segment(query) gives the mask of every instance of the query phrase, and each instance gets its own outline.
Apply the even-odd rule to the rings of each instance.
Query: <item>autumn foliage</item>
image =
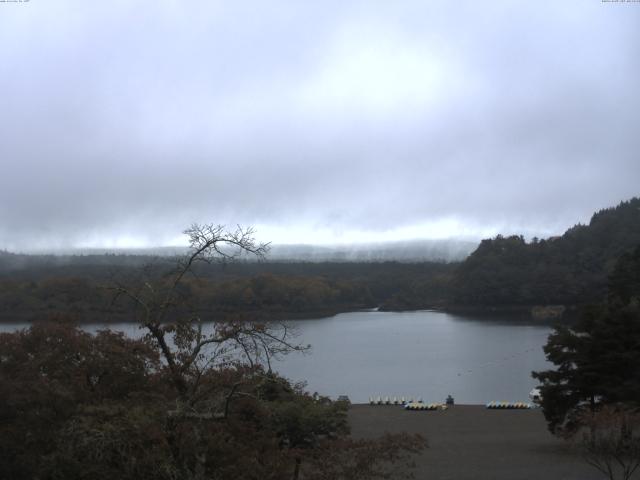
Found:
[[[384,478],[387,463],[408,459],[407,455],[422,448],[423,439],[402,435],[390,436],[374,441],[352,439],[349,435],[345,404],[305,394],[301,388],[257,366],[218,368],[205,372],[200,396],[188,404],[184,404],[156,350],[149,341],[131,339],[106,330],[92,336],[69,323],[57,321],[33,325],[30,329],[0,336],[0,477],[18,480],[35,478],[70,479],[79,478],[106,479],[244,478],[267,479],[293,478],[296,468],[307,478]]]

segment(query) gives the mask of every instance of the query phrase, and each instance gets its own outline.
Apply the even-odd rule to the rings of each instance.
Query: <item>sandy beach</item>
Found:
[[[587,463],[565,442],[552,436],[547,429],[541,410],[489,410],[479,405],[457,405],[445,411],[408,411],[399,406],[352,405],[349,414],[353,435],[357,437],[374,437],[386,432],[398,432],[419,433],[428,439],[429,447],[416,460],[415,478],[441,480],[539,480],[597,480],[605,477]],[[640,478],[637,471],[635,478]]]

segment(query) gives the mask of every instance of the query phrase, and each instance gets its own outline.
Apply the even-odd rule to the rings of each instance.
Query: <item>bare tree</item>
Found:
[[[583,431],[578,434],[578,443],[586,462],[604,474],[611,480],[619,478],[629,480],[640,465],[640,414],[636,411],[624,407],[606,406],[595,413],[585,412],[580,421],[584,426]]]
[[[139,278],[132,282],[115,282],[116,297],[123,296],[130,300],[142,329],[146,329],[148,339],[156,344],[171,375],[172,381],[184,405],[192,406],[203,396],[200,391],[202,376],[216,366],[235,367],[264,365],[270,372],[272,358],[294,351],[304,351],[307,347],[294,343],[292,334],[285,324],[265,324],[227,315],[221,319],[203,319],[197,308],[192,305],[185,285],[187,276],[196,276],[195,268],[198,263],[227,262],[243,256],[253,256],[261,260],[269,250],[269,244],[255,242],[253,229],[238,227],[231,232],[221,225],[208,224],[204,225],[194,224],[183,233],[188,237],[190,249],[188,254],[177,260],[173,269],[164,275],[153,274],[153,268],[145,269]],[[235,383],[224,396],[226,412],[230,397],[242,393]]]

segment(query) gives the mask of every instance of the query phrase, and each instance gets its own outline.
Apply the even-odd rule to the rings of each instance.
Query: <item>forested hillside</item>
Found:
[[[607,277],[620,257],[640,244],[640,198],[634,198],[615,207],[596,212],[588,225],[576,225],[559,237],[526,241],[522,236],[498,237],[482,241],[477,249],[462,263],[336,262],[239,262],[203,264],[194,268],[195,277],[185,283],[197,307],[210,313],[221,312],[259,313],[262,317],[283,316],[320,316],[337,312],[378,306],[387,310],[404,310],[425,308],[528,307],[535,305],[580,305],[600,302],[605,298]],[[85,320],[125,319],[126,305],[112,302],[113,292],[107,287],[140,275],[161,276],[175,267],[176,258],[127,255],[31,256],[0,252],[0,320],[30,319],[53,313],[72,313]]]
[[[447,294],[445,281],[453,270],[454,264],[424,262],[411,264],[394,262],[370,263],[306,263],[238,262],[202,264],[193,269],[196,275],[184,283],[191,300],[200,310],[209,312],[209,318],[216,318],[217,313],[225,312],[252,313],[264,318],[289,316],[298,317],[323,316],[339,312],[391,304],[401,309],[442,303]],[[175,258],[112,255],[66,256],[31,256],[0,253],[0,321],[30,320],[56,314],[72,314],[83,321],[133,321],[122,299],[114,303],[114,284],[139,280],[142,273],[152,278],[160,277],[175,268]],[[413,291],[420,293],[419,301],[413,301]]]
[[[615,207],[602,210],[593,215],[588,225],[576,225],[559,237],[527,242],[521,236],[499,237],[482,241],[478,248],[456,269],[451,287],[451,303],[458,305],[514,305],[555,304],[574,305],[599,302],[605,297],[607,278],[618,258],[640,244],[640,198],[634,198]]]

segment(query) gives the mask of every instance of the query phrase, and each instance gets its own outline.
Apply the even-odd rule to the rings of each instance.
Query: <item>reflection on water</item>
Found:
[[[491,400],[526,401],[528,392],[536,385],[529,372],[548,368],[542,349],[550,330],[549,326],[499,321],[476,320],[438,312],[421,311],[417,312],[353,312],[315,320],[287,321],[288,325],[296,327],[299,343],[313,345],[310,354],[291,354],[274,365],[275,369],[293,381],[307,380],[309,390],[333,397],[346,393],[353,402],[366,402],[370,396],[420,396],[427,402],[443,401],[450,393],[458,403],[484,403]],[[110,328],[123,331],[132,336],[139,336],[143,333],[136,324],[114,324]],[[0,325],[0,330],[9,331],[24,327],[25,323]],[[90,332],[107,326],[95,324],[84,327]]]

